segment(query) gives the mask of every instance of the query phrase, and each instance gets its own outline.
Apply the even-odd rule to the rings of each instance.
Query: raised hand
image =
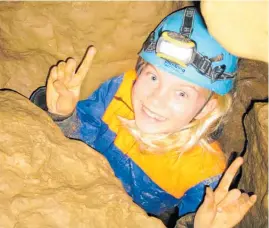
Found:
[[[69,58],[66,62],[62,61],[56,66],[53,67],[50,72],[47,84],[47,88],[46,97],[48,110],[49,112],[63,116],[67,116],[73,112],[79,99],[80,91],[82,83],[91,65],[94,56],[97,50],[92,46],[88,48],[88,49],[79,67],[76,72],[77,65],[75,59]]]
[[[236,173],[239,168],[243,163],[243,158],[239,157],[233,162],[227,170],[220,183],[216,190],[213,192],[211,188],[207,187],[205,196],[204,201],[197,212],[195,217],[194,228],[230,228],[235,226],[242,220],[244,216],[253,205],[256,202],[257,196],[253,194],[250,198],[248,194],[242,192],[238,189],[229,190],[230,185]]]

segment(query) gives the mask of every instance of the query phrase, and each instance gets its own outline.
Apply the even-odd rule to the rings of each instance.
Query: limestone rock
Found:
[[[268,223],[268,103],[256,103],[253,108],[247,116],[246,119],[248,146],[247,151],[245,155],[245,162],[243,166],[243,176],[240,183],[239,187],[245,190],[249,190],[255,192],[258,197],[256,204],[254,206],[246,216],[240,225],[240,227],[249,228],[255,227],[256,228],[262,228],[267,227]]]
[[[219,139],[225,152],[228,154],[231,152],[241,152],[244,148],[245,137],[243,127],[242,121],[242,117],[250,105],[252,100],[265,100],[268,96],[268,64],[262,62],[251,60],[242,59],[239,64],[239,68],[237,77],[236,94],[233,105],[231,111],[227,117],[227,122],[224,127],[224,135]]]
[[[116,2],[110,1],[98,2],[94,1],[78,2],[29,2],[0,2],[0,57],[1,61],[0,70],[0,87],[4,87],[13,89],[28,97],[38,86],[44,85],[48,74],[49,68],[60,60],[65,60],[69,57],[72,57],[79,62],[89,45],[95,45],[98,51],[93,63],[92,67],[83,84],[82,91],[82,98],[86,97],[105,80],[111,77],[122,73],[134,67],[137,59],[137,54],[141,48],[143,43],[148,35],[157,25],[162,19],[176,9],[191,4],[187,2],[159,1],[152,2],[148,1],[142,2],[137,1],[125,2]]]
[[[268,62],[268,1],[225,1],[219,0],[209,1],[203,0],[201,3],[201,10],[210,33],[223,45],[223,47],[235,55],[245,58]]]
[[[0,227],[9,228],[37,227],[66,228],[89,227],[93,228],[144,227],[160,228],[165,226],[157,219],[148,217],[146,213],[136,205],[123,189],[120,182],[114,175],[112,170],[104,157],[81,142],[65,138],[60,129],[53,122],[46,113],[35,106],[22,96],[16,93],[8,91],[0,91],[0,98],[0,182]]]
[[[0,110],[1,137],[0,156],[0,227],[16,227],[69,227],[76,227],[83,222],[88,227],[162,227],[158,220],[147,218],[146,214],[139,209],[123,191],[120,184],[113,176],[112,172],[104,158],[80,142],[67,140],[47,116],[28,102],[22,97],[10,92],[0,92],[1,105]],[[135,66],[137,53],[146,37],[162,18],[177,9],[192,4],[188,2],[159,1],[155,2],[146,1],[118,2],[14,2],[0,2],[0,75],[0,87],[11,88],[27,96],[40,85],[44,85],[50,67],[60,60],[72,56],[79,62],[88,45],[93,44],[97,47],[98,51],[91,70],[87,76],[83,85],[81,99],[87,96],[103,81]],[[250,2],[202,1],[202,13],[212,35],[230,51],[242,57],[266,61],[267,56],[268,24],[267,2]],[[242,125],[242,117],[252,100],[262,100],[268,97],[268,65],[257,61],[240,60],[238,91],[233,110],[225,127],[221,142],[225,152],[242,151],[245,140]],[[265,153],[252,158],[248,157],[243,168],[250,170],[243,174],[242,188],[259,193],[260,201],[243,223],[254,225],[245,227],[259,227],[263,223],[250,216],[264,215],[264,208],[267,208],[266,185],[264,163],[261,167],[259,162],[267,160]],[[257,122],[247,121],[246,125],[248,129],[256,129]],[[256,115],[256,111],[252,111],[249,120]],[[254,136],[249,136],[250,141],[256,140]],[[257,12],[259,16],[252,16]],[[252,179],[255,184],[251,185]]]

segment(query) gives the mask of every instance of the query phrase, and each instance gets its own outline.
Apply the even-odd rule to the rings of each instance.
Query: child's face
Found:
[[[172,133],[178,131],[183,127],[190,123],[193,118],[197,118],[201,113],[197,117],[197,114],[205,104],[209,95],[209,91],[192,83],[182,80],[175,76],[160,70],[149,64],[147,64],[143,69],[133,87],[132,94],[132,101],[135,115],[135,119],[137,126],[142,132],[151,134],[162,133]]]

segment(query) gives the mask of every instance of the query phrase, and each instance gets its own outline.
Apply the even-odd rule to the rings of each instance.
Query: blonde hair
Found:
[[[173,150],[178,152],[181,154],[187,151],[196,145],[200,145],[207,150],[214,151],[214,149],[210,146],[211,134],[219,128],[220,124],[226,121],[225,117],[229,111],[232,104],[232,94],[227,94],[223,96],[214,93],[210,99],[216,99],[217,104],[214,110],[202,118],[200,119],[195,119],[192,121],[178,132],[173,133],[157,134],[146,134],[140,131],[137,127],[134,120],[130,120],[120,117],[119,118],[121,122],[129,131],[136,139],[139,143],[142,151],[157,153],[162,153],[167,152]],[[144,64],[140,63],[139,68],[136,69],[139,75]]]

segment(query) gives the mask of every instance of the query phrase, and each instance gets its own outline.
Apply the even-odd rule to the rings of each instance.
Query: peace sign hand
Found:
[[[92,62],[94,56],[97,50],[92,46],[90,46],[87,51],[84,58],[81,63],[81,65],[76,72],[76,61],[70,57],[66,62],[62,61],[57,65],[53,67],[50,72],[47,84],[47,89],[46,96],[48,111],[54,114],[57,114],[63,116],[67,116],[73,112],[79,99],[80,91],[82,83],[84,79],[87,74]]]
[[[194,228],[229,228],[233,227],[239,223],[243,218],[248,211],[254,204],[256,202],[257,196],[253,194],[250,198],[249,195],[245,193],[241,193],[240,189],[234,189],[229,192],[229,187],[239,168],[243,163],[243,157],[238,157],[230,166],[227,170],[215,192],[213,192],[211,188],[207,187],[205,196],[204,201],[197,212],[195,217]]]

